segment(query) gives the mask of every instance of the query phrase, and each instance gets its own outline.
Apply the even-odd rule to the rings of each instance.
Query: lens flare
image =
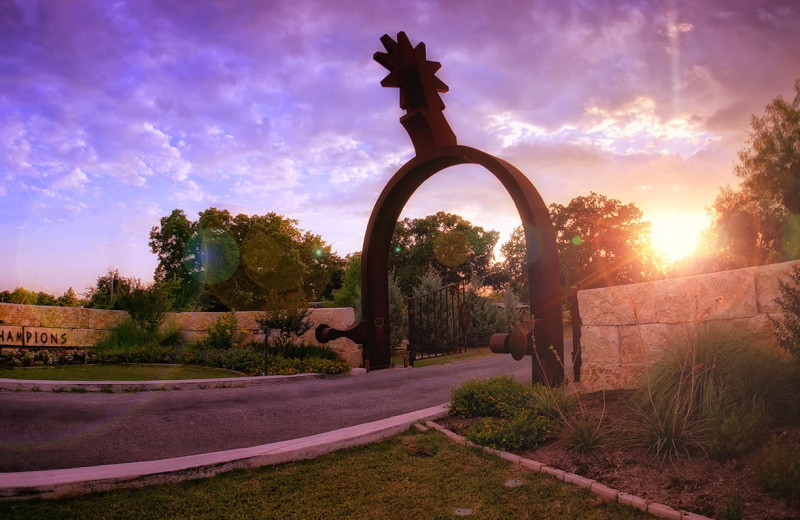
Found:
[[[455,267],[466,262],[471,251],[470,243],[466,236],[463,232],[456,230],[452,230],[440,234],[434,239],[433,250],[435,258],[442,264],[448,267]]]
[[[189,239],[183,253],[183,261],[184,267],[191,276],[202,283],[213,284],[221,283],[229,278],[234,274],[240,263],[240,254],[238,245],[233,237],[225,230],[208,228],[202,229]]]
[[[576,236],[572,238],[571,241],[573,245],[578,246],[582,244],[582,240],[581,237],[577,236]]]

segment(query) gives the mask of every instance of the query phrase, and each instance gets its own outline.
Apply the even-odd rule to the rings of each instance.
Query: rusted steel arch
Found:
[[[415,157],[398,170],[383,190],[372,212],[368,225],[362,251],[362,298],[364,359],[371,369],[390,367],[388,275],[388,262],[391,239],[401,211],[411,196],[423,182],[439,171],[458,164],[477,164],[490,171],[503,185],[511,197],[519,213],[526,236],[531,311],[536,319],[534,327],[535,346],[543,365],[545,373],[536,374],[538,367],[534,363],[534,379],[558,385],[563,379],[563,338],[560,281],[555,236],[547,208],[538,192],[528,178],[512,165],[496,157],[471,147],[455,145],[439,148],[424,157]]]

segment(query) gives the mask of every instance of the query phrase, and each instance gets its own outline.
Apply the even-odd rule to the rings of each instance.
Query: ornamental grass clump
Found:
[[[798,407],[795,396],[800,384],[800,371],[794,363],[788,363],[778,354],[755,347],[714,326],[704,326],[695,331],[687,331],[684,340],[666,351],[649,373],[647,385],[635,394],[633,404],[638,419],[636,429],[641,443],[662,459],[691,454],[696,451],[704,452],[719,460],[724,460],[737,456],[753,446],[761,434],[770,424],[796,420]]]

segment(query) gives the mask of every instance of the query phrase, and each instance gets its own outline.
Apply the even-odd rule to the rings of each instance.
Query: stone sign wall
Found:
[[[61,348],[91,348],[108,335],[113,328],[130,317],[127,312],[95,309],[41,306],[0,303],[0,347]],[[183,338],[188,341],[197,341],[205,337],[207,328],[217,320],[223,313],[199,312],[195,313],[167,313],[162,328],[181,330]],[[302,339],[305,343],[317,345],[313,331],[318,324],[326,323],[337,328],[345,328],[355,321],[354,310],[350,308],[320,308],[311,310],[312,329]],[[326,344],[353,366],[360,366],[362,355],[359,346],[344,337]],[[246,334],[246,341],[264,341],[264,336],[259,331],[255,321],[258,312],[236,312],[239,326]]]
[[[779,280],[787,275],[798,261],[638,284],[579,291],[578,298],[582,322],[582,354],[581,383],[588,390],[642,387],[647,369],[654,364],[663,350],[690,341],[700,323],[714,323],[751,343],[764,348],[779,349],[768,316],[780,314],[780,309],[774,301],[779,295]]]

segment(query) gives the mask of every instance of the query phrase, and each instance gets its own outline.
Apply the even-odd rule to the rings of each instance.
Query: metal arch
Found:
[[[365,364],[374,369],[390,366],[388,276],[388,261],[390,244],[395,225],[403,208],[411,196],[423,182],[439,171],[458,164],[477,164],[490,171],[504,186],[513,200],[521,218],[526,237],[531,310],[537,320],[534,332],[535,345],[543,366],[544,373],[534,374],[535,379],[558,385],[563,379],[563,338],[560,282],[555,237],[547,208],[538,192],[528,178],[512,165],[496,157],[471,147],[456,145],[442,147],[423,157],[415,157],[398,170],[385,187],[374,207],[368,224],[362,251],[362,309],[365,329],[364,356]]]

